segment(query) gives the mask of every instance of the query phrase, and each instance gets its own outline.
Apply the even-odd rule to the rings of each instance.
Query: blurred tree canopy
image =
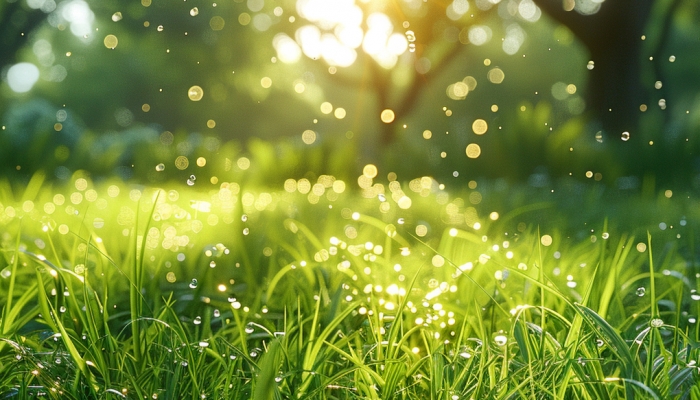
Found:
[[[113,171],[99,162],[123,168],[134,164],[134,146],[155,148],[146,152],[159,161],[203,148],[215,154],[220,147],[200,145],[205,137],[244,143],[245,151],[273,153],[319,152],[313,164],[342,174],[346,163],[371,161],[408,174],[431,174],[443,177],[506,176],[524,180],[544,166],[549,173],[581,175],[598,167],[611,177],[677,168],[668,164],[669,158],[693,175],[697,138],[691,135],[700,125],[695,68],[700,62],[698,47],[700,6],[693,0],[456,0],[449,2],[349,0],[240,0],[225,2],[143,0],[139,2],[66,0],[1,0],[0,5],[0,50],[3,165],[10,169],[62,168]],[[163,143],[163,133],[173,131],[173,137],[196,144]],[[286,150],[259,142],[287,140]],[[302,173],[307,166],[292,167],[300,159],[290,156],[292,173]],[[152,168],[143,168],[143,174],[153,175]]]

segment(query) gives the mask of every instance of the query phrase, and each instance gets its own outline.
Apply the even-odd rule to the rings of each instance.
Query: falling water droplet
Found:
[[[155,167],[156,171],[161,172],[165,170],[165,166],[164,163],[160,163]]]
[[[247,228],[244,228],[242,233],[244,234],[242,235],[248,235],[249,233],[249,228],[245,227]]]
[[[595,138],[597,142],[602,143],[603,141],[603,136],[602,131],[598,131],[595,135]]]
[[[693,289],[692,291],[691,289],[690,295],[691,299],[696,301],[700,300],[700,294],[696,291],[698,290]]]
[[[216,318],[220,317],[220,311],[217,309],[216,308],[213,312],[213,316]]]
[[[638,289],[637,287],[636,294],[637,296],[641,297],[645,295],[646,291],[645,287],[639,287]]]
[[[414,31],[410,30],[408,30],[405,32],[406,38],[409,42],[414,42],[416,41],[416,37]]]
[[[189,285],[190,288],[193,289],[197,288],[198,284],[198,280],[194,278],[193,278]]]
[[[196,325],[200,325],[202,322],[201,318],[202,317],[198,316],[193,320],[193,323]]]
[[[215,261],[211,261],[209,265],[211,267],[209,268],[214,268],[216,267],[216,263]]]
[[[196,176],[191,174],[187,181],[187,185],[192,186],[194,185],[196,180]]]
[[[65,313],[66,312],[66,308],[65,306],[61,306],[59,309],[59,310],[61,313]]]
[[[157,28],[158,33],[159,32],[162,32],[164,28],[163,29],[163,25],[159,25]]]
[[[621,138],[624,141],[628,141],[630,137],[630,133],[625,131],[625,132],[622,133]]]
[[[197,16],[199,12],[198,8],[196,7],[195,7],[191,9],[189,13],[190,13],[191,16]]]
[[[241,221],[246,222],[248,220],[248,216],[245,214],[244,213],[241,217]]]

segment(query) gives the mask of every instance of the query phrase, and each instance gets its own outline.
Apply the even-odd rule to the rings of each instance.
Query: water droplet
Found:
[[[200,341],[199,343],[199,347],[204,348],[208,347],[209,345],[209,343],[205,341]]]
[[[405,223],[405,219],[403,218],[399,218],[397,221],[397,223],[401,225]]]
[[[675,62],[676,58],[674,55],[671,55],[669,58],[669,62]]]
[[[247,228],[244,228],[242,233],[244,234],[242,235],[248,235],[249,233],[249,228],[245,227]]]
[[[155,169],[160,172],[164,171],[165,167],[164,163],[158,163],[160,164],[156,165]]]
[[[602,131],[597,131],[595,135],[595,140],[600,143],[604,142],[603,141],[603,136]]]
[[[494,337],[494,342],[499,346],[505,346],[507,342],[507,337],[504,335],[498,335]]]
[[[191,174],[187,181],[187,185],[189,186],[193,186],[194,185],[196,180],[196,176]]]
[[[123,17],[121,12],[115,12],[112,16],[112,21],[117,22],[121,20],[122,18]]]
[[[645,287],[639,287],[638,289],[637,287],[636,294],[637,296],[641,297],[645,295],[646,291]]]
[[[250,357],[254,358],[258,356],[258,351],[256,350],[254,350],[250,352]]]
[[[196,325],[200,325],[202,322],[201,318],[202,317],[198,316],[193,320],[193,323]]]
[[[602,234],[602,238],[604,239],[608,239],[609,237],[609,233],[605,232],[603,233]]]
[[[405,32],[406,38],[409,42],[414,42],[416,41],[416,37],[414,31],[410,30],[408,30]]]
[[[159,25],[157,28],[158,33],[159,32],[162,32],[164,28],[163,29],[163,25]]]
[[[602,339],[598,339],[596,340],[596,344],[598,347],[602,347],[604,345],[604,341]]]
[[[245,332],[249,334],[253,333],[254,331],[254,327],[250,325],[247,325],[245,329]]]
[[[663,326],[663,320],[662,320],[658,318],[655,318],[650,321],[650,326],[656,328]]]
[[[386,199],[385,195],[380,193],[379,195],[378,193],[378,198],[380,202],[385,202],[386,200]]]
[[[188,366],[188,362],[184,360],[180,362],[181,366],[186,367]]]
[[[195,7],[191,9],[189,13],[190,13],[191,16],[197,16],[199,12],[198,8],[196,7]]]
[[[238,357],[237,356],[232,354],[233,355],[231,355],[228,357],[232,360],[234,360]]]
[[[275,382],[279,383],[280,382],[281,382],[283,378],[281,376],[277,376],[276,378],[275,376]]]
[[[62,363],[62,359],[60,358],[56,358],[55,361],[56,364],[60,364]]]
[[[409,43],[408,48],[409,48],[409,52],[415,52],[416,48],[416,47],[415,43]]]
[[[59,310],[61,313],[65,313],[66,312],[66,308],[65,306],[61,306],[59,309]]]
[[[198,284],[198,280],[194,278],[193,278],[189,285],[190,288],[193,289],[197,288]]]
[[[594,68],[594,61],[590,60],[592,61],[588,61],[587,66],[586,66],[588,70],[593,70]]]
[[[249,217],[245,214],[244,213],[241,217],[241,221],[246,222],[247,222],[248,218]]]
[[[692,291],[691,289],[690,295],[691,299],[696,301],[700,300],[700,294],[698,294],[697,290],[693,289]]]
[[[211,267],[209,268],[214,268],[216,267],[216,263],[215,261],[211,261],[209,265]]]
[[[213,316],[216,318],[220,317],[220,311],[217,309],[216,308],[213,312]]]

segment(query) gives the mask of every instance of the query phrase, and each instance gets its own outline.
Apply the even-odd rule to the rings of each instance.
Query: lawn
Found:
[[[481,399],[485,398],[600,399],[700,399],[698,357],[700,300],[695,240],[699,208],[691,195],[658,188],[629,193],[589,180],[564,180],[543,188],[484,180],[448,188],[430,177],[404,179],[369,166],[358,172],[356,181],[343,181],[330,175],[286,179],[283,185],[196,179],[154,187],[109,180],[93,181],[79,174],[63,183],[49,182],[39,173],[26,184],[0,183],[0,294],[0,398],[113,399]]]

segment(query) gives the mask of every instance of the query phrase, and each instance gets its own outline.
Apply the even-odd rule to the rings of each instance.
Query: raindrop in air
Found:
[[[640,297],[644,296],[646,292],[646,289],[643,287],[638,287],[636,291],[636,295]]]
[[[242,233],[244,234],[242,235],[248,235],[249,233],[249,228],[245,227],[247,228],[244,228]]]
[[[198,316],[193,320],[193,323],[196,325],[200,325],[202,322],[201,318],[202,317]]]
[[[158,33],[159,32],[162,32],[164,28],[163,29],[163,25],[159,25],[157,28]]]
[[[155,168],[157,172],[158,170],[159,172],[164,171],[165,167],[166,166],[162,163],[161,163],[157,165],[156,166]]]
[[[628,141],[630,137],[630,133],[626,131],[622,133],[621,138],[624,141]]]
[[[216,267],[216,263],[215,261],[211,261],[209,265],[211,267],[209,268],[214,268]]]
[[[604,345],[604,341],[602,339],[598,339],[596,340],[596,344],[598,347],[602,347]]]
[[[190,13],[191,16],[197,16],[199,12],[198,8],[196,7],[195,7],[191,9],[189,13]]]
[[[691,299],[696,301],[700,300],[700,294],[696,291],[698,290],[693,289],[692,291],[691,289],[690,295]]]
[[[409,42],[414,42],[416,41],[416,37],[414,31],[410,30],[408,30],[405,32],[406,38]]]
[[[213,316],[216,318],[220,317],[220,311],[217,309],[216,308],[213,312]]]
[[[405,223],[405,219],[403,218],[399,218],[397,221],[397,223],[401,225]]]
[[[117,22],[121,20],[122,18],[122,13],[120,12],[115,12],[112,16],[112,20],[115,22]]]
[[[194,185],[196,180],[196,176],[191,174],[187,181],[187,185],[192,186]]]
[[[597,142],[602,143],[603,141],[603,136],[602,131],[598,131],[595,135],[595,138]]]
[[[594,68],[594,61],[590,60],[592,61],[588,61],[587,66],[586,66],[588,70],[593,70]]]
[[[246,222],[248,220],[248,216],[245,214],[244,213],[241,217],[241,221]]]
[[[408,45],[409,51],[410,52],[415,52],[416,48],[416,47],[415,43],[411,43]]]
[[[195,278],[193,278],[189,285],[190,288],[193,289],[197,288],[198,284],[198,280]]]

